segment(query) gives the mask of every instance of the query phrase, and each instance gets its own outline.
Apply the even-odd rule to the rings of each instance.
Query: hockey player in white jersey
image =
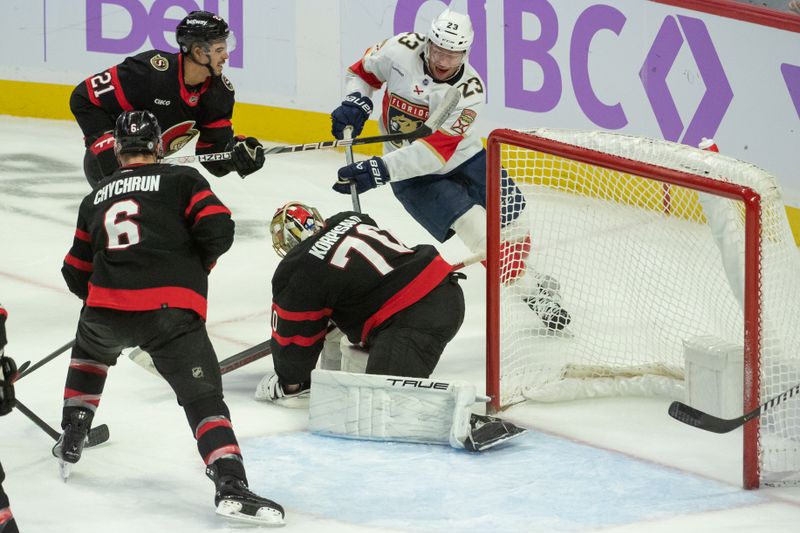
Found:
[[[333,136],[342,140],[346,128],[351,128],[354,138],[359,135],[373,108],[371,97],[375,91],[386,85],[379,125],[382,133],[399,133],[416,130],[439,104],[450,87],[456,86],[462,94],[459,103],[441,127],[430,135],[414,142],[384,143],[384,155],[341,167],[333,190],[350,195],[350,183],[355,182],[358,194],[388,182],[403,206],[433,237],[442,243],[456,233],[474,254],[486,256],[486,152],[473,126],[485,103],[485,88],[481,77],[467,61],[474,34],[469,16],[447,9],[433,21],[427,36],[411,32],[397,35],[368,49],[364,56],[351,66],[346,75],[346,99],[331,114]],[[550,330],[561,330],[571,321],[568,312],[561,308],[558,283],[554,278],[531,271],[525,276],[531,245],[530,234],[523,238],[501,243],[501,257],[505,257],[507,265],[502,282],[526,285],[524,300]],[[524,223],[525,199],[515,184],[503,173],[502,189],[510,198],[502,204],[515,207],[502,209],[502,226]]]

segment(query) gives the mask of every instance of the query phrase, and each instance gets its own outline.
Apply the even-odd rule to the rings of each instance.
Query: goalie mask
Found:
[[[324,220],[317,209],[295,201],[286,204],[276,211],[272,219],[270,227],[274,249],[278,255],[282,257],[301,242],[311,237],[323,228]]]

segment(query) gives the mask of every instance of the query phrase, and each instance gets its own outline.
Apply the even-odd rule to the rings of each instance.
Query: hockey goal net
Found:
[[[487,392],[496,410],[524,400],[553,401],[612,395],[660,395],[684,401],[684,342],[700,336],[743,347],[744,357],[743,413],[800,382],[800,261],[775,178],[755,166],[723,155],[665,141],[600,132],[539,129],[527,132],[495,130],[488,139],[487,202]],[[797,484],[800,480],[800,401],[791,401],[744,427],[744,485],[749,488],[764,484]],[[570,314],[570,324],[562,330],[548,329],[525,300],[545,276],[558,281],[560,304]],[[502,253],[503,243],[523,241],[529,234],[532,243],[525,276],[504,284],[512,267]],[[508,213],[520,213],[513,222],[507,222]]]

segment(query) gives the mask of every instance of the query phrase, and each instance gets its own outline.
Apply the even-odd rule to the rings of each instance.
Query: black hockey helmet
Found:
[[[156,118],[150,111],[144,110],[126,111],[118,116],[114,130],[115,146],[114,150],[116,155],[127,153],[141,153],[152,154],[160,159],[162,152],[161,129]]]
[[[208,44],[229,39],[230,34],[230,30],[228,25],[224,19],[213,13],[208,11],[192,11],[180,22],[176,28],[176,40],[182,53],[187,54],[191,49],[192,44],[197,43],[204,43]]]

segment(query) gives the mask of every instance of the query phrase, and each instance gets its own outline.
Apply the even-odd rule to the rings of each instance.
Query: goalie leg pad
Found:
[[[318,370],[312,371],[312,380],[309,416],[309,430],[315,433],[358,439],[422,443],[447,444],[457,448],[464,448],[470,431],[471,408],[477,401],[484,401],[484,398],[476,398],[475,386],[465,381],[448,381],[397,376],[373,375]]]
[[[321,368],[327,370],[342,370],[342,360],[343,354],[341,345],[343,341],[347,342],[343,332],[338,328],[333,328],[326,335],[323,345],[323,349],[321,353],[320,364]]]

